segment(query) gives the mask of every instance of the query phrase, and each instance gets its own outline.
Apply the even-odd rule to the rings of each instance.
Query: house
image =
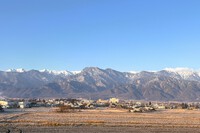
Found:
[[[11,101],[7,100],[0,100],[0,105],[4,108],[12,108],[16,107],[16,102]]]
[[[22,108],[30,108],[30,103],[28,102],[22,101],[24,102],[18,102],[19,107]]]
[[[95,106],[98,107],[108,107],[109,106],[109,102],[110,101],[106,100],[99,99],[98,101],[97,99]]]
[[[0,103],[0,105],[5,106],[9,105],[8,104],[8,101],[1,100]]]
[[[119,103],[119,99],[115,98],[110,98],[109,100],[109,104],[110,103],[116,104]]]
[[[166,106],[157,104],[154,104],[153,107],[157,109],[166,109]]]
[[[108,100],[104,100],[100,99],[95,102],[99,104],[104,104],[108,103]]]

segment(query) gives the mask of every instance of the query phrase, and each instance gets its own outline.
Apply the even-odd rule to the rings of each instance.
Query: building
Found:
[[[30,108],[30,103],[28,102],[19,102],[18,104],[20,108]]]
[[[11,101],[7,100],[0,100],[0,106],[1,104],[3,108],[11,108],[16,107],[16,102]]]
[[[108,103],[108,100],[105,100],[99,99],[95,102],[97,103],[104,104]]]
[[[110,98],[109,101],[109,103],[113,103],[114,104],[119,103],[119,99],[115,98]]]

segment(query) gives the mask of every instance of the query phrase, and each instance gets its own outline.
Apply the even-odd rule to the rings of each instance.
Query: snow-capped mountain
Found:
[[[81,73],[81,71],[70,71],[71,73],[75,75]]]
[[[111,97],[115,97],[127,99],[152,100],[161,100],[166,101],[170,100],[185,101],[198,101],[200,98],[200,77],[199,72],[192,69],[184,68],[169,68],[159,71],[152,71],[130,72],[121,72],[111,69],[101,69],[97,67],[88,67],[80,71],[67,71],[41,70],[29,70],[29,71],[22,69],[13,69],[6,71],[0,71],[0,92],[2,92],[2,95],[7,97],[38,98],[50,98],[61,97],[74,98],[78,97],[95,99],[100,98],[106,99]]]
[[[18,68],[20,69],[9,69],[5,71],[8,72],[16,72],[21,73],[26,72],[26,70],[22,68]]]
[[[165,74],[163,73],[164,71],[167,73],[164,73],[169,75],[168,76],[170,75],[171,77],[178,78],[178,77],[181,78],[188,80],[188,79],[195,80],[199,80],[200,78],[200,71],[194,70],[195,69],[185,68],[165,68],[164,70],[158,71],[149,71],[147,72],[154,73],[161,74],[159,73]],[[44,70],[39,70],[39,72],[51,74],[56,75],[67,76],[71,75],[75,75],[80,73],[83,71],[74,71],[60,70],[56,70],[42,69]],[[18,68],[20,69],[9,69],[4,72],[12,72],[23,73],[28,71],[22,68]],[[125,72],[131,74],[133,75],[131,76],[136,75],[142,73],[138,71],[128,71],[130,72]]]
[[[168,68],[164,69],[164,70],[170,73],[176,74],[177,75],[184,79],[189,80],[200,80],[200,71],[195,71],[194,69],[186,68]]]
[[[73,73],[69,71],[65,70],[59,71],[54,70],[42,69],[44,70],[39,70],[40,72],[47,73],[55,75],[59,75],[66,76],[73,75]]]
[[[39,72],[44,73],[46,73],[59,76],[66,76],[79,74],[81,71],[74,71],[60,70],[56,70],[42,69],[43,70],[39,70]],[[18,68],[20,69],[9,69],[4,72],[7,72],[12,73],[10,72],[21,73],[28,72],[28,71],[22,68]],[[31,71],[30,69],[29,71]]]

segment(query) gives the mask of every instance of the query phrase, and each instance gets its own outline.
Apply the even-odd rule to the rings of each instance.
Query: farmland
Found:
[[[95,109],[91,110],[78,110],[74,112],[66,113],[60,113],[54,112],[55,108],[31,108],[29,109],[7,109],[4,113],[0,113],[0,132],[5,132],[9,129],[13,132],[21,132],[19,131],[28,132],[69,132],[73,133],[78,132],[84,133],[103,132],[115,133],[113,132],[136,132],[143,133],[147,132],[151,133],[156,132],[179,132],[183,133],[190,132],[200,132],[200,110],[185,110],[181,109],[167,110],[159,110],[154,112],[146,113],[129,113],[128,110],[122,109],[100,108]]]

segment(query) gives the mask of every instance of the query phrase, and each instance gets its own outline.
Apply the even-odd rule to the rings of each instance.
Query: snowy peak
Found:
[[[168,71],[169,72],[174,72],[182,74],[182,73],[185,74],[190,74],[196,71],[192,70],[194,69],[186,68],[165,68],[164,70]]]
[[[200,76],[200,72],[194,70],[189,68],[166,68],[165,70],[171,73],[174,73],[180,75],[182,78],[187,79],[191,77],[199,77]]]
[[[54,70],[42,69],[44,70],[38,70],[41,72],[47,73],[55,75],[63,75],[64,76],[73,75],[73,73],[69,71],[65,70],[58,71]]]
[[[181,79],[190,80],[200,81],[200,71],[195,70],[193,69],[181,67],[177,68],[165,68],[164,70],[158,71],[145,71],[138,72],[140,71],[135,71],[125,72],[127,77],[132,78],[143,75],[143,76],[156,75],[168,76],[169,77]],[[52,75],[66,77],[72,75],[76,75],[82,73],[93,75],[100,75],[105,72],[110,72],[110,73],[114,70],[110,69],[106,69],[106,70],[98,68],[99,67],[87,67],[80,71],[76,71],[58,70],[51,70],[47,69],[39,70],[39,72],[44,73],[50,74]],[[18,68],[20,69],[9,69],[4,72],[10,72],[19,73],[30,72],[22,68]]]
[[[26,70],[22,68],[18,68],[20,69],[9,69],[5,71],[8,72],[16,72],[21,73],[26,72]]]
[[[128,72],[127,77],[129,77],[133,79],[139,75],[140,76],[147,76],[145,77],[152,76],[157,76],[155,75],[169,77],[179,79],[181,79],[193,81],[200,81],[200,71],[189,68],[179,67],[177,68],[166,68],[160,71],[145,71],[147,72],[142,71],[137,73],[138,72],[132,71]]]
[[[168,68],[164,70],[160,71],[143,71],[136,73],[121,72],[111,69],[103,69],[95,67],[88,67],[80,71],[76,72],[71,72],[66,70],[62,71],[58,71],[45,69],[40,71],[36,70],[25,71],[24,69],[12,69],[8,71],[11,73],[0,71],[0,99],[2,96],[11,97],[18,97],[27,98],[27,96],[31,98],[68,97],[84,97],[97,99],[102,98],[107,99],[110,97],[114,97],[118,96],[124,99],[151,100],[157,101],[158,100],[175,101],[173,100],[188,101],[200,101],[200,79],[199,72],[192,69],[184,68]],[[17,72],[23,72],[25,73],[15,73]],[[73,75],[78,72],[80,74]]]
[[[136,74],[140,72],[137,71],[130,71],[127,73]]]
[[[71,71],[71,73],[75,75],[81,73],[81,71]]]
[[[40,70],[35,70],[41,72],[42,73],[46,73],[54,75],[66,76],[79,74],[81,71],[73,71],[61,70],[57,70],[59,71],[55,70],[44,69]],[[29,72],[29,69],[27,72],[25,69],[21,68],[17,69],[9,69],[4,72],[9,72],[9,73],[13,72],[16,73],[20,73]]]

